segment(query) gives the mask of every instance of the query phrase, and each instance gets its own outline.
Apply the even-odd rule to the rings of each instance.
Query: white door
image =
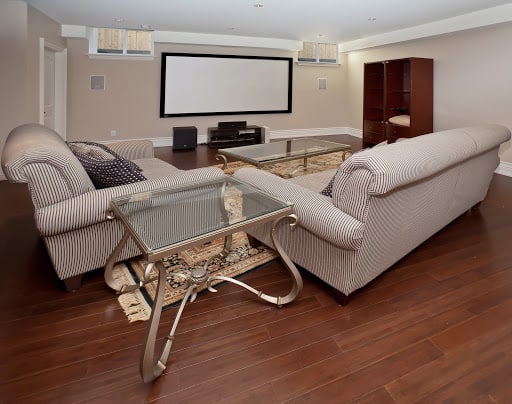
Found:
[[[55,78],[55,51],[45,48],[44,51],[44,117],[44,125],[52,129],[55,129]]]
[[[67,49],[50,43],[43,38],[40,38],[39,61],[39,65],[40,69],[39,74],[40,91],[39,102],[39,123],[53,129],[62,137],[66,140],[66,128],[67,76]]]

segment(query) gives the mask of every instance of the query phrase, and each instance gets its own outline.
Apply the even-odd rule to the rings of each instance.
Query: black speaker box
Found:
[[[173,127],[173,150],[180,150],[191,149],[196,148],[197,144],[197,128],[192,126],[186,127]]]

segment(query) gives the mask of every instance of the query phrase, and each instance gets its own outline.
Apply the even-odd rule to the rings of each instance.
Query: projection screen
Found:
[[[293,58],[179,53],[162,53],[160,107],[160,117],[199,115],[250,114],[277,113],[292,113],[292,84]]]

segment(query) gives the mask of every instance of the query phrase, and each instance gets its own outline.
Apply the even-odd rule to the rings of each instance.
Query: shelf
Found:
[[[222,128],[214,127],[208,128],[207,135],[207,142],[208,146],[213,147],[222,148],[239,146],[262,143],[262,134],[263,128],[259,126],[249,125],[250,126],[232,127]]]

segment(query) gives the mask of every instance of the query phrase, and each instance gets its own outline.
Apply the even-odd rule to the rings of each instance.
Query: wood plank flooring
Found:
[[[218,294],[204,293],[185,309],[165,374],[152,384],[144,384],[139,375],[139,359],[146,323],[129,323],[117,302],[115,293],[104,284],[102,269],[88,273],[79,292],[67,293],[55,275],[43,244],[34,225],[32,208],[25,185],[0,182],[0,250],[2,262],[2,276],[0,284],[0,403],[144,403],[148,402],[197,403],[317,403],[508,403],[512,402],[512,178],[495,174],[486,199],[478,209],[464,214],[404,258],[377,279],[356,293],[349,304],[343,307],[335,302],[328,287],[303,270],[304,291],[297,301],[280,309],[260,301],[253,295],[231,284],[220,286]],[[282,265],[277,262],[243,276],[246,282],[269,293],[286,292],[290,284]],[[168,148],[157,149],[157,156],[185,169],[215,164],[215,150],[200,145],[196,150],[175,152]],[[171,309],[162,315],[159,342],[169,330],[175,311]],[[357,151],[361,140],[341,134],[325,138],[351,143]]]

